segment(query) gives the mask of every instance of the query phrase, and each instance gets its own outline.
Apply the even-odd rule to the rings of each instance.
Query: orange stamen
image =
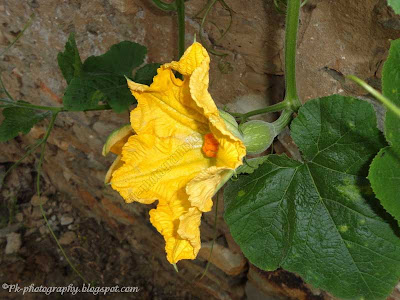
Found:
[[[204,143],[202,149],[202,150],[207,157],[216,157],[218,151],[219,145],[218,141],[215,138],[212,133],[211,133],[204,135]]]

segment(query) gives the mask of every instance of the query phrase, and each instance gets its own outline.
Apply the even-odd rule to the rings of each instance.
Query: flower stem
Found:
[[[179,59],[181,58],[184,53],[185,49],[185,7],[184,0],[176,0],[176,4],[178,17],[178,51]]]
[[[265,108],[252,111],[244,114],[236,113],[230,113],[231,115],[239,118],[243,121],[246,121],[249,117],[265,113],[289,109],[293,112],[296,112],[302,105],[298,95],[296,84],[296,57],[297,37],[299,18],[301,4],[301,0],[287,0],[287,9],[285,39],[285,85],[286,93],[284,101]]]
[[[377,99],[383,103],[386,107],[398,116],[400,117],[400,107],[396,106],[393,102],[380,93],[364,81],[353,75],[350,75],[346,77],[355,82],[367,91]]]
[[[280,111],[285,109],[289,107],[288,103],[287,101],[283,101],[281,102],[276,104],[260,109],[248,112],[243,114],[241,113],[235,113],[229,112],[232,116],[237,117],[242,119],[242,121],[246,121],[249,117],[261,114],[267,113]]]
[[[297,36],[299,19],[300,5],[300,0],[288,0],[287,5],[286,25],[285,38],[285,80],[286,94],[285,99],[290,105],[293,111],[297,111],[301,105],[301,102],[298,96],[296,85],[296,56]]]
[[[291,109],[287,109],[283,111],[278,119],[271,124],[275,127],[274,128],[276,133],[279,134],[290,122],[292,118],[293,111]]]

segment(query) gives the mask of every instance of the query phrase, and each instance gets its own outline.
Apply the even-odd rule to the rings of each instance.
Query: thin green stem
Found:
[[[211,9],[215,4],[218,0],[212,0],[207,4],[206,9],[204,15],[202,18],[200,26],[200,30],[202,30],[204,26],[204,24],[209,13]],[[201,31],[200,34],[201,36]]]
[[[28,103],[20,101],[11,101],[7,99],[0,99],[0,102],[7,103],[6,105],[2,106],[3,107],[17,107],[28,108],[36,110],[44,110],[51,111],[55,113],[64,112],[69,111],[62,106],[58,107],[46,106],[35,105]],[[84,112],[89,111],[95,111],[110,110],[111,108],[110,106],[106,104],[107,105],[99,105],[93,108],[83,110]]]
[[[286,93],[284,101],[265,108],[252,111],[244,114],[236,113],[230,113],[232,116],[240,118],[242,122],[246,121],[249,117],[256,115],[283,110],[289,110],[295,113],[301,106],[301,102],[298,95],[296,83],[296,59],[297,37],[301,0],[287,0],[287,13],[286,20],[285,43],[285,83]],[[285,117],[287,117],[285,112]]]
[[[184,53],[185,49],[185,7],[184,0],[176,0],[176,4],[178,17],[178,51],[179,59],[181,58]]]
[[[224,0],[219,0],[219,1],[226,10],[228,10],[228,11],[230,15],[230,20],[228,26],[224,32],[222,33],[220,37],[217,41],[218,41],[222,40],[230,29],[232,25],[233,21],[233,10],[228,6]]]
[[[274,126],[275,132],[279,134],[290,122],[292,118],[293,112],[291,109],[287,109],[283,111],[278,119],[271,124]]]
[[[41,167],[44,157],[45,148],[47,140],[54,126],[56,118],[57,118],[58,112],[55,113],[53,113],[52,116],[51,120],[44,137],[43,138],[41,143],[42,145],[42,149],[41,154],[38,165],[37,166],[37,182],[36,180],[37,188],[37,193],[40,198],[40,179]]]
[[[287,0],[274,0],[274,4],[276,9],[279,13],[284,14],[287,6]],[[301,7],[302,7],[307,4],[308,0],[303,0],[305,1],[301,2]],[[282,6],[283,8],[280,7]]]
[[[0,187],[2,186],[8,174],[16,167],[27,157],[35,151],[39,146],[43,144],[44,140],[42,139],[28,151],[16,162],[6,171],[0,183]]]
[[[246,121],[249,117],[261,114],[275,112],[287,109],[290,105],[291,104],[287,102],[289,101],[282,101],[282,102],[269,106],[268,107],[252,111],[243,114],[241,113],[235,113],[229,112],[232,116],[240,118],[244,121]]]
[[[10,100],[15,101],[11,94],[8,91],[5,86],[3,81],[2,80],[1,75],[0,77],[0,84],[2,89],[6,95]]]
[[[0,57],[4,54],[20,39],[24,33],[31,25],[34,19],[35,15],[36,14],[32,14],[30,17],[30,18],[22,30],[17,36],[11,43],[8,47],[7,47],[0,53]]]
[[[40,158],[38,162],[37,168],[36,187],[37,191],[37,196],[40,197],[41,195],[40,188],[41,168],[44,158],[45,149],[47,140],[54,126],[56,118],[57,118],[58,112],[54,112],[52,116],[49,126],[43,139],[41,145],[42,143],[42,148]],[[88,283],[81,273],[76,269],[65,252],[63,248],[60,244],[56,236],[49,223],[44,210],[42,204],[40,204],[40,209],[43,217],[50,232],[57,244],[59,248],[66,260],[77,275],[86,283]]]
[[[8,104],[8,107],[17,107],[28,108],[38,110],[44,110],[51,111],[55,113],[57,113],[63,111],[64,109],[63,107],[59,107],[43,106],[35,105],[28,103],[20,101],[11,101],[7,99],[0,99],[0,102],[3,102]]]
[[[288,0],[287,9],[285,39],[285,80],[286,94],[285,98],[290,104],[293,111],[297,111],[300,106],[301,106],[301,102],[298,96],[296,84],[296,56],[297,36],[299,20],[300,4],[300,0]]]
[[[176,11],[177,8],[176,3],[175,1],[171,3],[166,3],[160,0],[152,0],[155,5],[162,10],[167,11]]]
[[[383,103],[386,107],[398,116],[400,117],[400,107],[396,106],[393,102],[380,93],[364,81],[353,75],[350,75],[346,77],[355,82],[367,91],[377,99]]]
[[[220,0],[210,0],[207,4],[205,10],[204,16],[202,18],[199,31],[200,40],[203,45],[205,45],[205,43],[203,39],[202,31],[203,31],[204,24],[209,13],[211,9],[215,4],[215,3]],[[219,56],[227,56],[227,53],[220,52],[215,50],[211,48],[207,48],[208,51],[213,54]],[[222,35],[220,38],[221,38],[224,36]],[[231,15],[231,10],[230,13]],[[226,31],[224,34],[225,35]]]

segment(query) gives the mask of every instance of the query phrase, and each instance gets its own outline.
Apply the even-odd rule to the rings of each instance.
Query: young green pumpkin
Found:
[[[281,116],[274,122],[270,123],[264,121],[258,120],[251,120],[247,122],[240,125],[239,130],[243,137],[243,141],[246,147],[246,153],[250,155],[255,155],[260,154],[269,148],[275,138],[289,123],[291,119],[292,112],[288,110],[282,112]]]

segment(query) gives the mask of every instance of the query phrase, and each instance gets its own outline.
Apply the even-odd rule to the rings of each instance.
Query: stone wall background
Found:
[[[149,206],[123,203],[119,195],[103,185],[103,177],[114,158],[101,156],[102,145],[111,131],[128,122],[128,113],[118,114],[111,112],[61,113],[49,140],[43,169],[45,196],[57,202],[59,200],[78,209],[81,218],[95,218],[100,228],[106,228],[121,243],[127,243],[130,254],[146,262],[148,276],[159,286],[174,282],[176,288],[201,299],[208,297],[219,299],[266,299],[268,294],[273,299],[330,299],[329,296],[306,285],[298,278],[286,272],[263,272],[248,264],[230,235],[222,217],[223,203],[219,203],[217,244],[214,248],[213,262],[205,279],[199,281],[197,276],[204,268],[213,235],[213,212],[206,214],[201,227],[203,247],[197,260],[179,263],[180,273],[175,273],[165,259],[162,238],[151,225],[148,219]],[[60,105],[66,84],[57,65],[57,53],[62,50],[70,32],[75,32],[82,60],[89,56],[102,54],[112,45],[123,40],[132,40],[148,47],[147,62],[167,62],[177,57],[177,32],[176,15],[158,10],[149,0],[0,0],[0,49],[5,48],[16,36],[34,12],[36,16],[33,24],[15,46],[0,59],[0,72],[5,85],[14,97],[42,105]],[[400,21],[386,5],[386,0],[309,0],[307,5],[302,9],[298,48],[298,85],[302,101],[335,93],[366,96],[365,92],[343,77],[353,73],[378,88],[383,62],[387,56],[391,39],[400,38]],[[284,16],[277,13],[271,0],[226,0],[234,12],[232,27],[223,40],[218,40],[219,32],[216,26],[206,23],[204,38],[206,43],[227,54],[224,58],[211,55],[210,91],[218,106],[226,106],[241,113],[281,101],[284,95],[283,62]],[[14,190],[19,203],[24,207],[29,207],[34,191],[32,179],[35,160],[33,155],[9,177],[6,185]],[[0,173],[23,155],[25,147],[43,135],[48,121],[43,121],[28,134],[0,146]],[[196,16],[207,0],[191,0],[186,3],[186,47],[192,43],[194,34],[198,32],[200,20]],[[207,18],[224,29],[229,21],[229,13],[218,3]],[[276,146],[279,152],[295,153],[295,149],[288,136],[283,134]],[[0,195],[0,200],[5,201],[10,194],[10,189]],[[22,222],[26,225],[26,213]]]

